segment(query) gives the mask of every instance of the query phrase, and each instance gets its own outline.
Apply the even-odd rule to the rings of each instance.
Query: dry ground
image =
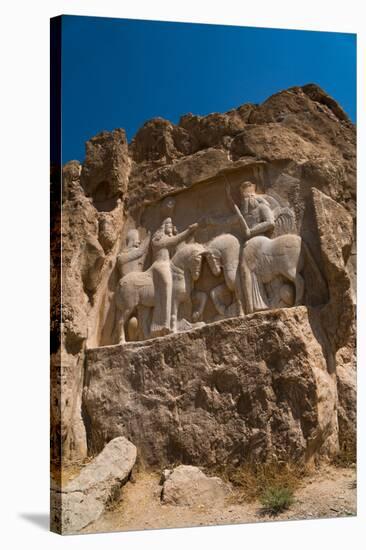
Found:
[[[95,522],[84,529],[83,533],[181,527],[228,524],[281,520],[351,516],[356,514],[356,468],[343,468],[332,466],[324,466],[305,479],[301,486],[295,493],[295,501],[289,510],[274,517],[262,513],[259,501],[239,504],[235,503],[235,493],[224,506],[218,507],[213,506],[181,507],[171,505],[161,504],[159,478],[157,474],[142,472],[138,472],[135,476],[134,482],[128,482],[123,489],[121,500],[108,510]]]

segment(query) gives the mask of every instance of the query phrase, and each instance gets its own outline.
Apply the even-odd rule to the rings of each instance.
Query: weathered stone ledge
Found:
[[[99,451],[107,441],[122,434],[136,444],[141,463],[163,466],[178,461],[201,466],[259,460],[287,459],[310,460],[314,455],[335,452],[337,439],[336,404],[337,398],[335,376],[328,373],[323,349],[324,343],[317,340],[320,333],[316,308],[299,307],[273,310],[211,323],[200,328],[143,342],[89,349],[86,358],[86,376],[83,397],[83,408],[88,428],[88,441],[91,452]]]
[[[92,347],[86,350],[87,356],[91,356],[99,350],[112,349],[136,350],[154,345],[158,342],[165,342],[169,340],[180,339],[183,334],[192,335],[193,338],[198,335],[200,337],[211,328],[222,325],[230,327],[234,329],[241,326],[244,321],[245,323],[252,322],[267,322],[269,317],[271,322],[289,317],[287,311],[297,311],[297,314],[310,310],[315,311],[320,308],[310,308],[307,306],[298,306],[286,309],[282,308],[273,309],[265,311],[261,311],[246,315],[243,317],[236,316],[211,322],[203,326],[193,327],[190,329],[164,336],[152,338],[142,341],[132,341],[121,344],[115,344]]]

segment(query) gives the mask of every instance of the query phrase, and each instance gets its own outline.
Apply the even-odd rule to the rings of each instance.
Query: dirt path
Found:
[[[160,499],[161,488],[158,475],[149,473],[138,473],[134,482],[127,483],[122,492],[122,498],[112,509],[105,512],[101,518],[83,530],[83,532],[97,532],[150,529],[227,524],[296,519],[351,516],[356,514],[356,470],[352,468],[347,469],[327,466],[309,476],[304,484],[295,494],[295,501],[290,510],[280,514],[276,518],[262,514],[259,502],[235,504],[229,502],[220,507],[207,507],[203,506],[189,507],[183,507],[161,504]]]

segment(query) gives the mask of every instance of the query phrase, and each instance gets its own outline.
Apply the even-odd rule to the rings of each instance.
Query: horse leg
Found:
[[[213,288],[210,292],[210,296],[213,303],[218,313],[223,316],[226,316],[226,312],[225,297],[228,298],[228,292],[230,292],[225,283],[223,283]]]
[[[286,273],[283,273],[284,276],[292,282],[294,283],[295,287],[295,306],[301,305],[304,294],[304,291],[305,285],[303,277],[298,273],[297,268],[291,268],[293,269],[289,269]]]
[[[119,345],[120,344],[124,344],[126,340],[125,337],[124,323],[122,311],[118,309],[117,308],[116,321],[116,331]]]
[[[295,301],[295,305],[301,305],[303,299],[305,286],[303,276],[298,273],[297,273],[295,281],[296,294]]]
[[[139,308],[138,309],[139,331],[140,339],[143,340],[147,339],[150,335],[149,322],[149,318],[150,308],[141,305],[137,307]]]
[[[127,324],[128,340],[130,341],[134,341],[138,340],[139,327],[139,323],[138,319],[134,316],[132,316],[129,320]]]
[[[194,306],[194,310],[192,314],[192,322],[196,322],[203,318],[202,317],[203,313],[208,297],[207,293],[202,291],[194,290],[192,294],[192,301]]]
[[[125,326],[126,322],[129,318],[133,311],[133,308],[130,308],[126,309],[122,310],[124,311],[118,310],[117,327],[117,333],[119,336],[119,344],[124,344],[126,341],[125,330]]]
[[[254,311],[253,297],[252,286],[252,274],[251,270],[247,266],[245,260],[241,262],[240,271],[242,287],[242,291],[244,299],[245,307],[245,314],[253,313]]]
[[[242,287],[239,268],[237,271],[235,281],[235,286],[234,291],[237,304],[238,314],[240,316],[244,316],[244,301]]]
[[[178,300],[175,298],[173,298],[171,306],[171,328],[173,333],[175,333],[177,332],[178,312],[178,305],[179,307]]]

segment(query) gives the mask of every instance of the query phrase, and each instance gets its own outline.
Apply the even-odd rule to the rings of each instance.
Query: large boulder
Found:
[[[51,524],[52,528],[66,534],[77,532],[100,516],[108,502],[113,500],[117,497],[122,486],[127,480],[136,461],[136,447],[124,437],[118,437],[108,443],[97,457],[82,469],[81,473],[64,487],[54,487],[51,493]]]
[[[88,434],[91,448],[98,452],[109,439],[123,435],[133,440],[138,448],[142,462],[151,466],[171,464],[177,461],[202,466],[229,462],[238,464],[248,460],[309,460],[316,455],[335,453],[337,446],[337,393],[335,376],[328,371],[325,349],[328,344],[319,324],[317,309],[302,307],[279,309],[221,321],[190,331],[147,341],[88,350],[83,401],[88,420]]]
[[[93,198],[94,203],[100,208],[104,209],[115,200],[119,197],[123,197],[127,189],[130,164],[128,153],[128,146],[125,131],[119,128],[109,132],[102,132],[86,142],[86,155],[81,174],[81,183],[87,195]]]
[[[82,165],[77,161],[71,161],[63,166],[61,182],[52,173],[52,203],[53,209],[51,223],[51,329],[52,333],[51,360],[51,427],[52,459],[57,462],[62,454],[64,460],[79,460],[85,457],[87,453],[85,429],[81,414],[81,393],[83,385],[83,370],[84,350],[88,337],[92,339],[98,330],[98,320],[104,306],[99,303],[108,301],[104,289],[108,282],[110,271],[110,260],[119,241],[124,220],[123,215],[123,204],[121,200],[113,198],[112,202],[96,202],[97,195],[87,197],[81,182]],[[107,172],[106,150],[98,159]],[[60,199],[62,186],[62,217],[61,205],[56,202]],[[94,163],[87,161],[87,172]],[[125,170],[118,178],[126,178],[127,174]],[[126,167],[122,162],[121,166],[124,171]],[[99,168],[94,176],[100,175]],[[104,147],[103,139],[100,144]]]
[[[354,324],[352,335],[348,345],[340,349],[336,355],[337,367],[336,365],[338,398],[338,413],[339,441],[341,450],[347,453],[349,457],[356,454],[357,424],[357,382],[355,333],[356,327]]]
[[[226,147],[230,144],[231,138],[243,130],[253,108],[249,103],[226,113],[212,113],[206,116],[202,116],[194,115],[190,113],[182,116],[179,122],[179,127],[184,128],[191,137],[194,150],[199,150],[211,147]]]
[[[328,283],[329,293],[329,302],[322,312],[323,324],[331,342],[335,353],[342,347],[347,345],[351,337],[355,319],[354,294],[352,287],[352,283],[349,273],[348,265],[351,255],[353,240],[353,221],[351,216],[345,208],[318,190],[313,188],[313,202],[324,271]]]
[[[225,484],[219,477],[207,477],[198,467],[187,465],[181,465],[170,471],[165,473],[165,479],[162,490],[161,499],[164,504],[169,504],[181,506],[208,505],[218,504],[221,501],[222,502],[229,496],[231,491],[229,485]]]
[[[169,163],[174,159],[183,155],[189,155],[192,151],[191,138],[187,131],[174,125],[168,121],[162,118],[156,118],[146,122],[136,135],[132,141],[129,148],[130,153],[134,161],[139,162],[151,161],[155,162],[160,160]]]

